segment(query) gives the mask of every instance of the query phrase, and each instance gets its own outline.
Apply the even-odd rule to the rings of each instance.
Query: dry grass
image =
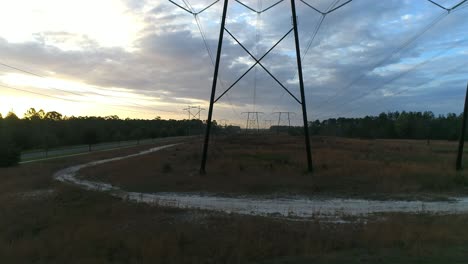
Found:
[[[468,216],[439,217],[420,215],[388,215],[383,219],[368,223],[342,224],[330,224],[317,222],[287,222],[258,217],[216,214],[199,211],[185,211],[152,207],[123,202],[100,193],[88,192],[63,186],[57,188],[53,196],[25,201],[0,198],[0,256],[3,263],[280,263],[332,263],[413,263],[417,261],[424,263],[455,263],[468,259],[468,233],[467,228]]]
[[[69,185],[55,182],[51,177],[53,172],[67,166],[136,152],[138,149],[127,149],[23,165],[15,168],[0,170],[0,263],[312,263],[464,263],[468,258],[468,215],[452,216],[406,215],[393,214],[377,216],[366,223],[333,224],[316,221],[304,222],[290,222],[260,217],[221,214],[190,210],[167,209],[125,202],[100,193],[84,191]],[[181,168],[170,162],[171,170],[159,163],[157,172],[161,174],[171,174]],[[49,195],[30,196],[18,195],[27,192],[54,189]],[[180,147],[178,151],[166,153],[175,153],[174,159],[184,153]],[[302,169],[292,169],[302,174]],[[142,168],[134,168],[137,173]]]
[[[198,172],[200,160],[201,142],[194,142],[148,155],[86,169],[81,173],[86,177],[110,182],[129,190],[149,192],[164,191],[205,192],[222,193],[226,195],[235,193],[262,194],[290,194],[376,197],[377,198],[400,197],[405,199],[418,196],[418,198],[447,196],[467,193],[468,180],[466,172],[454,172],[454,165],[456,145],[450,142],[433,142],[428,146],[425,141],[366,140],[318,137],[313,139],[312,143],[315,171],[313,175],[306,173],[305,151],[301,137],[253,136],[237,136],[239,137],[218,138],[211,145],[206,176],[201,176]]]

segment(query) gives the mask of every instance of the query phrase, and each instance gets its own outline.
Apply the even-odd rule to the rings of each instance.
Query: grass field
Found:
[[[382,214],[363,221],[340,224],[315,221],[289,221],[250,216],[243,216],[202,211],[161,208],[119,200],[102,193],[86,191],[54,181],[51,176],[57,170],[72,165],[137,152],[146,146],[27,164],[18,167],[0,170],[0,259],[2,263],[465,263],[468,258],[468,215],[448,216],[435,216],[420,214]],[[160,190],[201,190],[238,193],[245,187],[245,191],[257,193],[283,190],[283,183],[293,190],[308,192],[313,189],[313,181],[323,182],[322,188],[331,187],[331,193],[354,193],[358,190],[371,190],[375,186],[390,193],[399,193],[374,181],[370,184],[360,183],[371,177],[378,167],[387,164],[378,156],[364,151],[377,149],[393,153],[391,166],[382,172],[381,177],[391,177],[391,170],[398,171],[400,176],[392,179],[413,184],[410,190],[444,193],[450,192],[457,193],[465,190],[456,179],[447,179],[449,183],[436,188],[419,183],[421,178],[401,179],[417,164],[427,164],[424,171],[443,182],[441,177],[458,177],[452,170],[451,144],[434,141],[430,147],[418,142],[367,141],[321,138],[314,139],[314,156],[317,172],[313,177],[304,173],[303,150],[295,137],[281,142],[270,142],[268,148],[252,145],[251,149],[237,147],[241,139],[219,139],[214,142],[210,159],[209,173],[204,177],[197,176],[198,163],[196,157],[199,152],[190,153],[188,149],[200,150],[199,143],[183,145],[166,152],[122,161],[113,165],[116,173],[132,166],[130,177],[135,179],[134,183],[120,183],[142,189],[139,177],[144,172],[142,164],[151,164],[154,178],[163,174],[165,184]],[[362,177],[352,182],[358,185],[358,189],[345,186],[350,184],[326,179],[327,175],[338,175],[338,170]],[[268,176],[253,176],[262,168],[266,169],[273,164],[271,180],[265,188],[258,188],[258,181]],[[228,166],[227,158],[238,157],[244,150],[252,154],[224,169],[226,174],[218,174],[223,166]],[[178,171],[192,173],[184,177],[171,179]],[[118,178],[109,174],[98,177],[118,182]],[[148,190],[157,191],[157,181],[152,181]],[[101,173],[107,171],[106,164],[95,168]],[[158,154],[166,157],[165,162],[156,160]],[[271,155],[276,148],[283,149],[280,154]],[[210,183],[213,179],[220,179],[225,175],[226,184],[220,180]],[[325,163],[326,157],[341,157]],[[185,163],[176,163],[182,157],[186,157]],[[280,177],[294,179],[279,182]],[[329,156],[319,157],[318,153],[328,153]],[[433,161],[439,157],[445,157],[444,161]],[[186,182],[190,176],[193,180],[189,186]],[[418,151],[411,155],[410,147]],[[359,167],[367,163],[367,170]],[[305,187],[300,187],[301,178],[304,182]],[[338,150],[333,150],[328,146],[335,146]],[[432,149],[429,154],[423,149]],[[445,173],[438,177],[437,172]],[[234,174],[237,178],[229,179]]]
[[[208,192],[226,195],[237,194],[314,195],[368,197],[383,199],[391,198],[412,199],[436,199],[468,193],[468,174],[464,172],[455,172],[454,167],[457,145],[453,142],[434,141],[427,145],[426,141],[392,140],[365,140],[321,137],[313,138],[312,145],[315,171],[312,175],[307,173],[303,137],[253,136],[217,138],[211,145],[206,175],[199,175],[201,142],[193,142],[148,155],[86,169],[80,173],[88,178],[109,182],[128,190],[146,192],[169,191],[194,192]]]

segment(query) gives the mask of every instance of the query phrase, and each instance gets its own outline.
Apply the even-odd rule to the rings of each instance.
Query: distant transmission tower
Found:
[[[182,109],[188,113],[188,120],[197,119],[195,120],[200,120],[201,118],[201,111],[207,110],[203,108],[200,107],[202,106],[187,106],[189,107]]]
[[[266,130],[267,128],[267,130],[271,128],[273,120],[264,120],[264,125]]]
[[[256,129],[258,133],[260,129],[259,114],[263,114],[263,112],[244,112],[241,114],[247,114],[246,125],[246,134],[249,130]]]
[[[277,124],[278,128],[280,127],[282,118],[281,120],[282,115],[286,115],[287,116],[288,124],[288,130],[291,126],[291,115],[295,115],[295,113],[293,112],[276,112],[273,114],[278,114],[278,122]]]

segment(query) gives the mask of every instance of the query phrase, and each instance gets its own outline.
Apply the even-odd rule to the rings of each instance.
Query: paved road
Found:
[[[78,146],[60,147],[62,148],[51,149],[47,151],[43,150],[27,152],[23,152],[21,155],[21,162],[28,162],[45,159],[57,157],[61,157],[70,155],[83,154],[89,152],[89,145],[76,145]],[[137,140],[116,142],[111,142],[96,144],[91,146],[91,152],[108,150],[148,144],[160,142],[169,139],[174,139],[179,138],[183,139],[188,137],[171,137],[169,138],[145,139],[138,142]]]

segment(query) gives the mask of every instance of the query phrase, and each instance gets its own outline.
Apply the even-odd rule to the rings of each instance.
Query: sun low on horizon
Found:
[[[148,0],[103,0],[99,1],[19,0],[0,2],[0,113],[4,116],[12,110],[20,117],[30,108],[59,112],[67,116],[103,116],[116,115],[122,118],[152,119],[158,116],[167,119],[183,119],[188,116],[184,109],[191,106],[208,109],[213,77],[213,59],[217,50],[222,3],[207,0],[193,1],[174,1]],[[466,84],[468,46],[467,3],[446,12],[459,1],[443,0],[437,5],[426,0],[404,1],[393,0],[379,3],[370,0],[338,1],[318,0],[313,2],[316,10],[311,9],[307,1],[297,1],[300,43],[309,120],[323,120],[328,118],[365,116],[394,111],[431,111],[436,114],[461,113]],[[225,33],[216,93],[217,97],[235,84],[215,106],[214,119],[225,119],[237,124],[245,124],[245,112],[254,111],[262,112],[265,120],[278,118],[275,113],[281,111],[301,113],[300,106],[277,83],[283,83],[293,96],[300,97],[293,38],[287,35],[282,43],[277,43],[290,28],[289,1],[264,1],[264,6],[277,2],[277,7],[258,15],[235,1],[229,1],[227,27],[255,56],[260,57],[270,51],[266,57],[247,74],[242,74],[256,62],[230,36]],[[261,9],[261,1],[247,0],[245,4]],[[317,10],[333,10],[323,17]],[[295,115],[295,124],[301,124],[301,115]],[[200,119],[206,120],[207,111],[202,111]],[[189,11],[204,11],[194,17]],[[270,77],[270,73],[277,77],[276,81]]]

